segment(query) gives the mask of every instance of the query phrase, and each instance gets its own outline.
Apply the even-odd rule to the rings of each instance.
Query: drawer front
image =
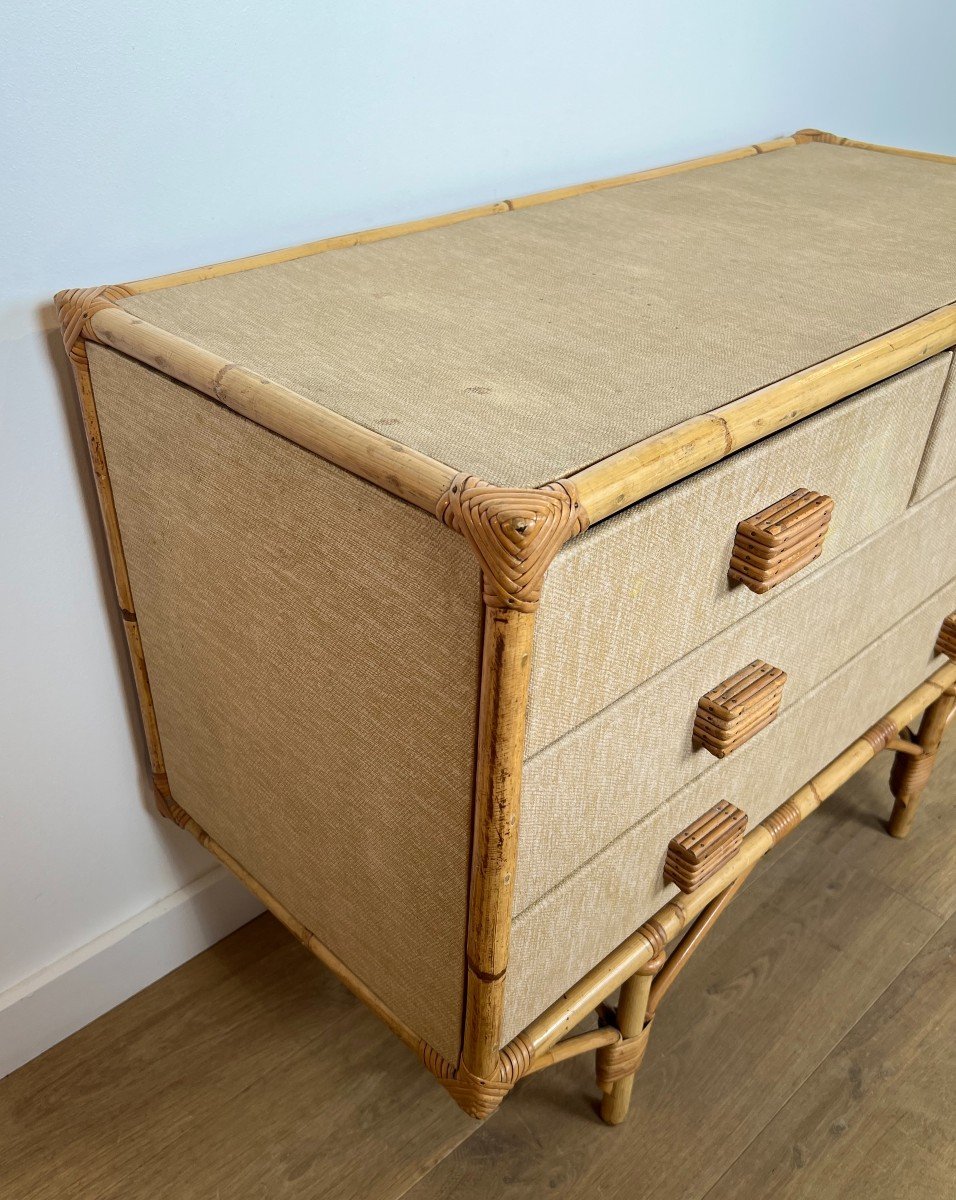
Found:
[[[886,524],[907,507],[949,364],[949,354],[934,358],[767,439],[597,525],[567,545],[550,568],[536,625],[527,739],[531,755],[710,638]],[[833,519],[820,555],[768,593],[759,594],[727,578],[738,526],[801,487],[834,499]]]
[[[845,662],[944,585],[952,575],[956,561],[956,483],[951,483],[843,556],[783,592],[755,612],[661,672],[529,760],[524,769],[515,912],[519,912],[692,779],[717,765],[711,753],[692,744],[699,699],[754,660],[761,659],[786,673],[779,712],[784,712]],[[757,742],[769,736],[774,724],[753,735]],[[731,751],[728,762],[740,755],[746,746]]]
[[[668,842],[719,801],[726,798],[746,812],[751,825],[758,823],[947,659],[932,653],[942,620],[956,607],[956,583],[950,583],[788,710],[772,728],[676,794],[513,921],[504,1035],[510,1039],[678,891],[662,881]]]
[[[956,372],[952,365],[953,354],[947,356],[951,361],[948,375],[918,473],[913,495],[914,502],[924,498],[956,476]]]

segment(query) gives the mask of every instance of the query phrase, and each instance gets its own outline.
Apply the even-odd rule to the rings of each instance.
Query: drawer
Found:
[[[519,912],[693,778],[717,765],[710,753],[693,747],[692,732],[698,698],[753,660],[762,659],[788,673],[782,696],[781,713],[946,583],[956,566],[956,483],[951,483],[845,554],[770,599],[768,603],[668,667],[527,761],[524,769],[515,911]],[[770,735],[767,729],[757,734],[757,741]]]
[[[511,1038],[677,892],[662,876],[667,845],[671,838],[721,799],[728,799],[746,812],[753,827],[946,660],[932,653],[942,619],[956,608],[956,581],[943,588],[794,705],[771,728],[681,790],[513,920],[504,1037]]]
[[[688,652],[888,523],[907,507],[951,357],[945,353],[767,439],[597,525],[568,544],[550,568],[536,625],[527,733],[528,754],[534,753]],[[727,580],[737,524],[799,488],[806,488],[833,497],[837,505],[821,557],[764,596]]]
[[[953,355],[949,353],[950,368],[918,473],[913,495],[914,502],[924,498],[948,481],[956,477],[956,371],[952,366]]]

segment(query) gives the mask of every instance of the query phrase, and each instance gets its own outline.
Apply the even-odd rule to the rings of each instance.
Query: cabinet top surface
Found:
[[[810,143],[489,217],[141,294],[121,301],[124,309],[440,462],[504,486],[533,486],[561,478],[627,446],[821,361],[956,299],[956,167],[857,149]]]

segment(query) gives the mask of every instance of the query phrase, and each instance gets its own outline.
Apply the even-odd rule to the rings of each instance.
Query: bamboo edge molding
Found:
[[[467,1113],[487,1117],[522,1075],[596,1048],[607,1121],[622,1119],[658,997],[757,860],[878,751],[891,747],[900,761],[892,832],[905,836],[953,705],[956,665],[942,668],[744,838],[735,856],[688,894],[672,900],[507,1045],[500,1045],[515,869],[524,731],[534,619],[546,570],[563,544],[589,525],[751,443],[956,343],[956,304],[949,304],[832,358],[634,445],[543,488],[507,489],[486,483],[400,445],[264,378],[126,313],[116,303],[129,295],[515,209],[815,140],[892,152],[813,131],[694,161],[458,213],[137,283],[60,292],[55,301],[76,382],[144,726],[159,811],[190,832],[254,891],[284,924],[407,1043]],[[465,975],[465,1015],[460,1059],[452,1065],[421,1040],[324,946],[197,825],[170,794],[90,379],[86,341],[96,341],[185,383],[258,424],[436,516],[469,542],[481,568],[484,620]],[[603,1028],[563,1040],[577,1022],[629,979],[615,1025],[607,1012]],[[663,950],[690,925],[688,949],[663,962]],[[906,733],[907,722],[926,709],[919,734]],[[900,152],[955,163],[942,156]]]
[[[857,142],[809,128],[794,135],[649,170],[553,190],[449,214],[313,242],[283,250],[118,285],[63,291],[55,299],[68,350],[82,339],[98,341],[205,394],[259,424],[432,514],[459,471],[360,425],[264,377],[125,312],[116,302],[132,295],[180,285],[548,203],[578,195],[680,173],[815,141],[954,164],[956,158]],[[760,439],[956,344],[956,301],[774,383],[621,449],[569,476],[592,524]]]

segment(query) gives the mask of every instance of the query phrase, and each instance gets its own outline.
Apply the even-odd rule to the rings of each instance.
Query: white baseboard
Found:
[[[0,994],[0,1079],[199,953],[263,911],[262,904],[220,865],[210,872],[94,940]]]

